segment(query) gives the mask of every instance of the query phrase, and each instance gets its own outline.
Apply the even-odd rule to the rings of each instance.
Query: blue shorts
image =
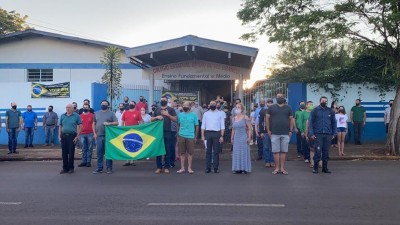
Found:
[[[337,130],[337,132],[347,132],[347,128],[343,127],[338,127]]]

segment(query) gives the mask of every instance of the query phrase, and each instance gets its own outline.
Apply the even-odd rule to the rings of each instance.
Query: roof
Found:
[[[147,68],[195,59],[207,61],[234,66],[249,69],[251,69],[258,54],[258,49],[250,47],[223,42],[197,37],[198,36],[189,35],[183,37],[137,47],[130,48],[125,50],[127,57],[131,59],[131,62],[143,68]]]
[[[23,40],[24,38],[39,37],[45,37],[55,39],[64,40],[74,42],[79,42],[84,44],[88,44],[98,46],[106,47],[110,46],[114,46],[122,49],[126,49],[129,47],[114,44],[106,42],[99,41],[71,36],[70,36],[54,33],[32,29],[26,29],[28,30],[16,32],[3,35],[0,35],[0,44],[6,42],[16,40]]]

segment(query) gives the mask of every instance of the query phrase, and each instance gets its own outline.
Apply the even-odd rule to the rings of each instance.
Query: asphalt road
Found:
[[[0,162],[0,225],[23,224],[59,225],[68,224],[116,224],[264,224],[400,224],[400,161],[337,161],[330,164],[333,174],[312,174],[310,169],[302,162],[288,162],[287,167],[289,175],[271,175],[271,169],[264,168],[261,162],[253,162],[253,173],[245,175],[235,175],[230,172],[230,161],[222,161],[220,174],[204,174],[203,161],[195,161],[195,174],[167,174],[157,175],[153,174],[154,162],[143,161],[137,163],[136,167],[122,167],[122,162],[118,162],[114,167],[115,173],[111,175],[103,174],[90,174],[94,168],[76,168],[76,173],[60,175],[61,162]]]

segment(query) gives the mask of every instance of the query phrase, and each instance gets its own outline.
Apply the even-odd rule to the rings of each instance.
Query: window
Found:
[[[27,72],[27,81],[30,82],[42,82],[53,81],[53,69],[28,69]]]

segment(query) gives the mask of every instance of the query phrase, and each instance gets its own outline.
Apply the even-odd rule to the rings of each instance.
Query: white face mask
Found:
[[[236,112],[237,114],[241,114],[242,112],[242,110],[238,108],[236,108]]]

